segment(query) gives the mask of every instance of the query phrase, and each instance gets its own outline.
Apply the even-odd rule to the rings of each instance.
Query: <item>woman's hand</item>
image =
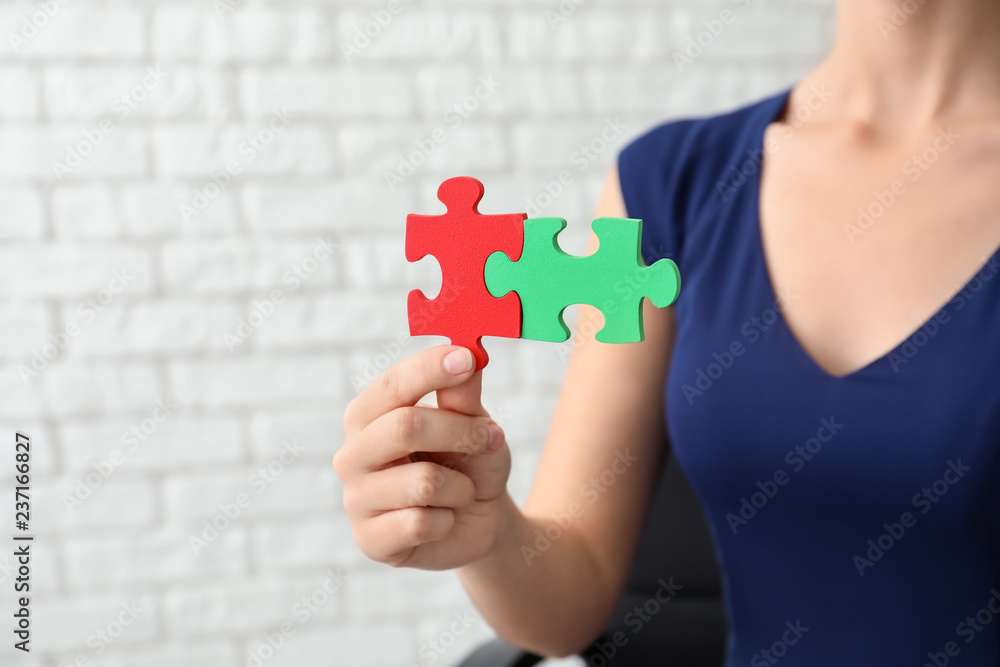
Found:
[[[390,368],[347,406],[344,421],[347,439],[333,459],[334,468],[344,485],[344,505],[351,522],[355,540],[368,558],[394,566],[436,570],[459,567],[486,556],[497,541],[509,503],[504,502],[511,458],[502,429],[490,419],[481,402],[482,373],[473,373],[474,360],[469,350],[454,346],[441,346],[411,357]],[[439,408],[417,405],[424,396],[436,390]]]

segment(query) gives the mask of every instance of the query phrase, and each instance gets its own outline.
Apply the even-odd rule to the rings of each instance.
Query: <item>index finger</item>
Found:
[[[405,359],[392,367],[376,379],[356,398],[350,403],[345,414],[345,426],[348,431],[361,430],[383,415],[402,407],[413,406],[425,396],[436,390],[461,384],[469,379],[473,372],[475,364],[472,353],[468,349],[457,346],[439,346]]]

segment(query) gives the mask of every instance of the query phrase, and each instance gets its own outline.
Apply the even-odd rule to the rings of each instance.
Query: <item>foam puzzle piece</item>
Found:
[[[526,220],[524,249],[519,260],[499,252],[490,256],[486,264],[485,280],[491,294],[500,298],[514,291],[520,298],[522,309],[522,338],[543,341],[560,342],[569,339],[570,332],[563,319],[563,311],[571,304],[588,304],[601,310],[605,317],[605,326],[595,335],[598,341],[606,343],[641,342],[644,338],[642,311],[642,298],[649,298],[658,308],[670,305],[679,294],[680,278],[676,263],[664,258],[646,268],[640,255],[642,220],[618,218],[597,218],[592,223],[592,229],[600,241],[599,249],[589,257],[570,256],[559,247],[557,237],[567,224],[565,219],[549,217]]]
[[[452,343],[470,349],[475,357],[477,371],[486,366],[490,359],[481,341],[483,336],[519,338],[521,334],[521,303],[516,293],[497,300],[487,289],[484,279],[486,258],[498,250],[516,261],[522,255],[525,213],[486,215],[478,213],[478,205],[484,194],[482,182],[470,177],[457,177],[443,181],[438,190],[438,198],[447,208],[447,214],[432,216],[411,214],[407,217],[406,236],[406,258],[413,263],[428,255],[436,257],[442,272],[442,287],[437,297],[431,301],[419,290],[410,291],[408,298],[408,316],[411,335],[441,335],[450,338]]]

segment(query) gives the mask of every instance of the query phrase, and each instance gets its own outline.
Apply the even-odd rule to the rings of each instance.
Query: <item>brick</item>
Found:
[[[148,293],[153,281],[151,260],[147,252],[126,246],[108,246],[90,247],[79,244],[52,244],[32,243],[18,245],[0,244],[0,263],[14,280],[0,281],[0,296],[24,298],[56,296],[65,297],[95,297],[102,290],[106,290],[113,280],[116,290],[122,282],[127,283],[119,295]],[[123,278],[115,281],[115,271]]]
[[[109,655],[103,664],[109,667],[175,667],[180,664],[189,667],[216,667],[235,664],[237,660],[235,651],[231,645],[223,641],[197,642],[179,639],[169,644],[152,644],[131,652],[126,646],[116,650],[113,655]]]
[[[435,9],[424,9],[418,12],[407,9],[399,14],[357,54],[352,51],[349,58],[344,45],[354,46],[365,43],[358,36],[358,29],[365,30],[372,18],[369,12],[343,12],[336,30],[341,52],[345,62],[356,63],[386,59],[447,58],[463,60],[472,59],[498,59],[502,53],[500,22],[488,13]]]
[[[586,247],[586,238],[594,209],[593,205],[583,206],[582,192],[586,189],[585,178],[590,171],[596,172],[603,179],[606,173],[602,168],[591,166],[583,173],[569,160],[570,154],[566,154],[561,165],[540,172],[513,177],[491,179],[481,210],[493,212],[525,212],[531,217],[550,215],[565,218],[570,224],[559,236],[560,245],[568,252],[583,253]],[[427,199],[431,193],[422,189],[421,197]],[[433,205],[429,200],[423,206]],[[601,188],[602,182],[598,184],[597,193]],[[582,237],[583,243],[577,242]]]
[[[142,414],[131,420],[103,420],[99,422],[83,422],[63,424],[58,431],[63,466],[68,473],[81,474],[92,470],[92,464],[110,459],[116,452],[123,462],[118,467],[122,474],[134,471],[165,471],[200,466],[238,463],[242,460],[243,451],[240,428],[236,419],[220,417],[194,418],[175,413],[159,424],[152,417],[154,408],[150,404]],[[156,416],[166,415],[161,409]]]
[[[180,205],[193,206],[195,187],[155,183],[122,187],[118,201],[121,215],[129,234],[140,237],[178,235],[194,235],[230,233],[237,229],[236,196],[232,188],[219,194],[205,209],[191,215],[187,221]],[[205,182],[197,182],[197,188],[203,187]]]
[[[38,17],[42,13],[37,5],[18,5],[4,7],[0,17],[0,23],[27,41],[15,47],[4,29],[5,40],[18,57],[31,59],[56,57],[93,58],[110,58],[114,57],[131,58],[142,56],[146,49],[142,10],[136,9],[113,8],[59,3],[57,12],[50,18]],[[40,26],[33,37],[30,28],[25,29],[25,20],[33,20],[36,26]]]
[[[19,425],[26,419],[34,419],[42,416],[44,411],[44,403],[41,386],[38,381],[37,376],[33,375],[29,365],[30,361],[26,359],[0,368],[0,418],[17,419]]]
[[[346,582],[338,581],[342,574],[331,569],[331,573],[312,577],[298,577],[291,581],[286,578],[269,577],[210,586],[176,588],[166,594],[164,604],[165,625],[170,636],[192,637],[205,635],[214,636],[255,633],[272,630],[286,621],[299,626],[303,620],[328,619],[336,615],[342,606],[340,589]]]
[[[301,295],[291,297],[277,309],[272,317],[262,324],[255,335],[254,344],[260,348],[288,348],[333,342],[350,343],[366,342],[386,333],[406,333],[408,329],[405,308],[386,306],[399,301],[391,300],[382,294],[353,291],[330,296],[308,297]]]
[[[154,12],[151,43],[153,55],[167,59],[198,59],[204,61],[248,60],[255,61],[276,58],[298,60],[321,58],[331,53],[333,48],[332,29],[319,11],[311,9],[288,9],[281,11],[256,7],[239,7],[236,11],[220,14],[209,8],[169,6],[159,8]]]
[[[112,190],[107,185],[68,186],[56,189],[53,195],[53,220],[56,233],[61,237],[70,238],[113,238],[120,235],[123,227],[122,221],[115,206]]]
[[[708,45],[703,47],[703,53],[691,67],[696,66],[699,58],[772,58],[777,56],[818,58],[827,53],[832,35],[829,22],[815,12],[789,11],[786,7],[779,11],[772,9],[752,8],[745,12],[735,10],[733,22],[711,42],[703,38]],[[670,42],[675,49],[683,52],[691,40],[697,40],[699,33],[708,30],[703,22],[717,20],[724,6],[718,7],[689,5],[676,10],[670,25]],[[767,35],[767,39],[762,39],[760,35]]]
[[[212,181],[212,174],[224,169],[231,163],[236,163],[234,181],[239,182],[249,175],[266,175],[289,174],[305,175],[327,173],[333,165],[332,140],[319,128],[295,125],[297,119],[289,118],[289,124],[276,132],[271,131],[270,116],[257,124],[215,129],[198,126],[180,126],[160,127],[153,132],[153,144],[156,154],[158,172],[167,176],[192,177],[203,188]],[[274,111],[281,112],[281,106],[276,106]],[[273,126],[280,127],[280,121],[276,121]]]
[[[195,556],[188,543],[189,533],[178,528],[169,528],[147,533],[134,531],[128,534],[68,540],[64,548],[66,580],[71,590],[107,589],[108,587],[163,583],[172,585],[187,580],[200,580],[243,575],[247,572],[246,535],[238,526],[221,534],[215,542]]]
[[[368,179],[339,179],[335,182],[289,185],[285,184],[253,183],[243,188],[242,197],[243,207],[249,224],[253,229],[270,233],[286,233],[302,231],[325,231],[352,232],[361,228],[369,229],[374,228],[399,231],[412,207],[409,193],[400,191],[389,195],[382,183]]]
[[[10,239],[36,239],[42,236],[45,230],[45,221],[44,204],[38,191],[34,188],[16,185],[8,182],[0,193],[0,235],[0,244]]]
[[[452,127],[459,124],[473,123],[480,117],[501,117],[516,114],[573,114],[581,110],[583,97],[579,74],[569,68],[547,69],[494,67],[485,65],[480,69],[467,66],[461,68],[447,67],[423,67],[417,74],[418,96],[422,112],[431,117],[443,121],[446,126]]]
[[[54,324],[47,308],[42,303],[27,303],[15,305],[0,303],[0,339],[6,343],[0,347],[0,358],[21,363],[27,362],[33,351],[45,343],[54,329]]]
[[[411,78],[400,73],[388,71],[362,71],[351,69],[298,69],[250,70],[243,73],[240,80],[241,102],[244,112],[251,116],[269,116],[276,101],[302,115],[312,117],[351,117],[367,119],[374,117],[399,117],[411,114],[414,108]]]
[[[156,506],[156,494],[152,484],[147,480],[122,479],[118,470],[111,468],[110,475],[107,479],[93,467],[73,476],[69,476],[48,482],[35,482],[33,490],[33,510],[36,516],[35,531],[40,534],[83,532],[93,530],[118,530],[122,531],[149,526],[155,518]]]
[[[117,124],[143,118],[205,117],[212,118],[225,118],[233,113],[233,86],[225,73],[207,68],[196,68],[157,63],[152,65],[127,67],[100,67],[55,66],[47,69],[44,77],[46,109],[50,117],[58,119],[71,118],[96,118],[107,117]]]
[[[609,59],[662,60],[670,43],[664,37],[671,27],[665,11],[652,9],[639,12],[625,12],[581,5],[575,14],[562,22],[555,22],[555,28],[550,24],[545,10],[541,8],[530,12],[519,12],[511,18],[508,33],[508,49],[513,59],[535,62],[542,58],[563,61]]]
[[[256,517],[315,511],[327,512],[335,509],[341,495],[339,482],[328,465],[317,470],[314,464],[298,461],[271,467],[269,460],[254,467],[209,474],[192,474],[170,478],[164,484],[165,513],[170,519],[190,523],[192,531],[200,530],[203,522],[225,512],[219,506],[238,502],[238,496],[245,493],[248,498],[234,522],[246,527]]]
[[[440,268],[433,257],[415,263],[405,262],[405,239],[403,234],[380,236],[353,236],[343,243],[342,249],[347,285],[352,288],[395,287],[401,285],[421,289],[431,298],[439,291],[442,279]],[[439,202],[436,207],[413,207],[412,212],[425,212],[430,215],[443,210]],[[483,205],[482,212],[490,210]]]
[[[0,67],[0,87],[5,93],[0,101],[0,119],[9,120],[27,120],[37,118],[40,108],[40,87],[36,78],[31,71],[22,68]]]
[[[294,409],[286,411],[257,411],[251,421],[249,431],[252,452],[255,461],[267,461],[279,454],[284,441],[294,439],[309,445],[302,455],[302,459],[310,459],[329,463],[332,452],[338,448],[343,436],[342,418],[347,399],[341,398],[334,402],[332,406],[311,410]]]
[[[434,611],[453,611],[456,606],[456,600],[461,600],[464,595],[461,584],[456,577],[442,577],[441,573],[416,570],[379,571],[355,571],[348,587],[348,601],[355,616],[360,618],[389,614],[426,613]]]
[[[671,64],[659,66],[649,70],[635,69],[622,70],[618,68],[595,69],[588,71],[585,81],[589,105],[598,113],[609,114],[623,114],[630,118],[633,114],[644,111],[676,115],[690,111],[693,100],[702,100],[706,108],[714,101],[718,87],[718,78],[722,73],[715,69],[712,77],[698,76],[693,67],[679,71]]]
[[[110,305],[90,322],[84,321],[78,308],[63,308],[62,322],[76,321],[80,323],[81,332],[69,349],[70,357],[173,353],[185,351],[216,351],[226,349],[220,333],[234,325],[241,313],[231,304],[220,302],[200,302],[182,299],[171,299],[162,301],[144,301]]]
[[[374,124],[345,126],[340,132],[340,142],[346,164],[352,169],[381,178],[386,185],[386,195],[403,186],[399,184],[389,185],[385,177],[386,172],[401,174],[402,181],[410,187],[416,178],[429,178],[437,184],[445,177],[466,171],[496,169],[502,167],[507,157],[506,140],[500,128],[479,120],[475,123],[468,123],[457,129],[450,128],[443,121],[421,125],[396,123],[383,127]],[[412,169],[412,176],[405,169]]]
[[[256,562],[266,571],[295,570],[307,567],[324,567],[332,564],[353,567],[367,563],[367,559],[354,542],[351,524],[344,515],[322,518],[277,522],[269,522],[256,526],[253,531],[252,541]]]
[[[0,127],[0,176],[14,178],[72,179],[91,176],[133,176],[145,174],[148,170],[148,140],[145,132],[137,129],[115,126],[110,133],[103,133],[97,121],[69,126],[46,126]],[[80,156],[78,163],[69,156],[74,152]]]
[[[64,417],[113,412],[151,409],[155,400],[161,396],[158,373],[152,365],[137,363],[116,365],[63,362],[53,364],[34,379],[41,382],[49,411],[55,416]]]
[[[174,292],[194,291],[198,293],[257,290],[254,299],[270,298],[272,289],[281,289],[284,293],[332,285],[335,281],[335,243],[325,235],[318,235],[305,241],[226,240],[220,241],[179,242],[166,245],[161,252],[166,284]]]
[[[85,185],[65,185],[53,191],[53,213],[56,232],[61,239],[105,239],[135,236],[197,234],[232,232],[236,229],[235,193],[231,191],[222,192],[205,208],[185,217],[181,204],[191,206],[196,192],[193,187],[148,184],[113,188],[107,184],[92,183]]]
[[[170,392],[182,405],[196,405],[208,408],[241,405],[257,405],[268,403],[305,401],[311,399],[325,401],[342,397],[347,389],[342,385],[343,366],[339,358],[326,356],[300,357],[250,358],[235,360],[172,363],[168,369]]]
[[[33,601],[35,606],[33,639],[47,651],[64,651],[72,656],[83,654],[92,659],[99,651],[104,652],[113,646],[112,654],[122,646],[150,640],[158,635],[157,623],[159,614],[151,597],[137,593],[120,596],[104,594],[98,597]]]
[[[619,116],[614,116],[583,123],[535,122],[514,127],[513,142],[516,164],[523,169],[538,168],[556,170],[567,169],[577,177],[592,169],[603,175],[623,145],[630,126],[629,121]]]

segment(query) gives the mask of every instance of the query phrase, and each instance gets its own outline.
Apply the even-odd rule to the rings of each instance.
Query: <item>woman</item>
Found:
[[[358,543],[371,558],[394,565],[430,569],[455,568],[479,609],[502,637],[544,655],[566,655],[583,647],[600,631],[622,587],[662,452],[664,421],[677,457],[705,503],[718,542],[731,626],[727,665],[995,665],[1000,662],[997,576],[1000,497],[996,480],[1000,433],[1000,289],[996,251],[1000,240],[1000,4],[986,0],[890,2],[843,0],[838,7],[838,36],[829,58],[790,91],[726,115],[664,124],[627,146],[608,179],[596,215],[645,219],[643,250],[647,262],[671,255],[685,282],[675,307],[645,310],[646,342],[610,347],[586,339],[573,357],[529,501],[519,510],[504,491],[510,460],[504,437],[480,405],[480,381],[465,350],[440,347],[399,363],[351,405],[345,418],[348,440],[335,459]],[[637,460],[624,483],[603,487],[597,503],[581,503],[581,488],[627,450]],[[584,507],[547,551],[527,559],[522,548],[576,502]],[[580,331],[593,331],[601,316],[583,307]],[[440,409],[411,406],[437,389]]]

